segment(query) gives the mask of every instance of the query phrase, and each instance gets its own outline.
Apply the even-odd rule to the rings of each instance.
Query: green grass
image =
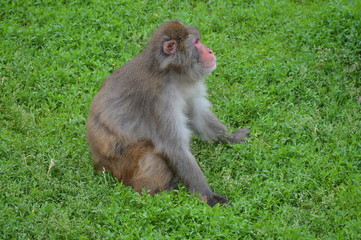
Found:
[[[357,99],[361,94],[361,2],[357,0],[314,1],[310,0],[220,1],[109,1],[105,0],[83,1],[16,1],[2,0],[0,6],[0,239],[294,239],[361,239],[361,106]],[[192,148],[212,188],[232,201],[231,207],[218,206],[210,208],[181,186],[178,192],[166,192],[153,197],[146,195],[140,196],[130,188],[118,183],[108,174],[95,175],[85,137],[85,126],[89,105],[105,77],[141,51],[152,31],[160,24],[171,19],[179,19],[202,30],[203,42],[213,49],[218,58],[218,69],[208,78],[209,96],[214,105],[213,110],[221,120],[233,130],[247,126],[253,128],[248,145],[211,145],[194,138]]]

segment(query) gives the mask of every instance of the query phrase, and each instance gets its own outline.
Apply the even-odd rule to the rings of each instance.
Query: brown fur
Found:
[[[96,138],[89,136],[89,139],[95,147],[92,148],[93,158],[97,171],[109,170],[118,180],[123,182],[125,185],[132,186],[137,192],[141,193],[143,189],[149,190],[151,195],[162,190],[170,189],[174,186],[171,185],[174,174],[168,166],[164,158],[157,154],[152,143],[144,140],[129,144],[125,147],[121,149],[117,146],[121,146],[115,141],[117,140],[113,135],[108,132],[104,131],[103,134],[99,134]]]

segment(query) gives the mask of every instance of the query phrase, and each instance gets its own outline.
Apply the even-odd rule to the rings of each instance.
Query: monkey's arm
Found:
[[[208,205],[213,206],[217,203],[230,203],[225,197],[214,193],[209,186],[204,175],[199,166],[195,158],[189,150],[187,145],[178,140],[176,137],[172,137],[174,138],[158,139],[158,144],[156,144],[156,149],[160,152],[165,155],[169,165],[176,174],[178,178],[182,181],[191,193],[199,193],[203,201],[207,202]],[[178,134],[174,132],[173,133],[169,132],[169,134]],[[175,135],[168,135],[170,136],[177,136]]]
[[[156,151],[165,156],[171,168],[185,185],[191,193],[199,193],[204,201],[205,201],[212,206],[217,203],[228,203],[228,200],[222,196],[213,193],[207,182],[205,177],[198,164],[195,158],[189,150],[189,146],[190,132],[187,127],[187,119],[184,115],[181,108],[174,108],[171,102],[169,102],[166,107],[159,109],[164,109],[163,114],[158,114],[159,116],[155,119],[158,123],[156,132],[154,132],[152,141],[155,145]]]
[[[158,122],[156,131],[154,132],[152,141],[155,145],[156,151],[166,156],[167,159],[171,168],[189,189],[193,193],[197,192],[204,196],[213,193],[207,183],[204,175],[199,167],[195,158],[190,151],[189,148],[190,131],[187,129],[186,124],[187,119],[185,117],[182,113],[180,108],[174,108],[171,106],[167,106],[159,109],[168,109],[159,114],[155,121]]]
[[[193,131],[204,140],[207,141],[219,142],[235,144],[240,143],[244,143],[246,138],[249,134],[249,129],[247,128],[241,129],[233,133],[230,132],[210,110],[210,102],[204,97],[198,97],[193,99],[190,116],[190,125]]]

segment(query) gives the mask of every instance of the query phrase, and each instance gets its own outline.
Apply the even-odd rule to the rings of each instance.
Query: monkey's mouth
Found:
[[[214,64],[210,65],[205,65],[202,67],[206,69],[211,68],[215,68],[216,64],[215,62]]]
[[[213,68],[212,70],[216,68],[216,58],[214,55],[214,60],[209,62],[204,62],[202,63],[202,67],[206,69],[210,69]]]
[[[215,62],[211,65],[212,64],[202,66],[202,67],[204,70],[205,74],[209,74],[216,69],[216,62]]]

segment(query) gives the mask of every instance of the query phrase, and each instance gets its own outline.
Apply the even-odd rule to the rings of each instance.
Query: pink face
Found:
[[[216,58],[212,50],[208,48],[208,47],[201,43],[199,39],[196,39],[194,43],[195,46],[199,54],[200,62],[202,63],[202,67],[205,68],[214,68],[216,65]]]

